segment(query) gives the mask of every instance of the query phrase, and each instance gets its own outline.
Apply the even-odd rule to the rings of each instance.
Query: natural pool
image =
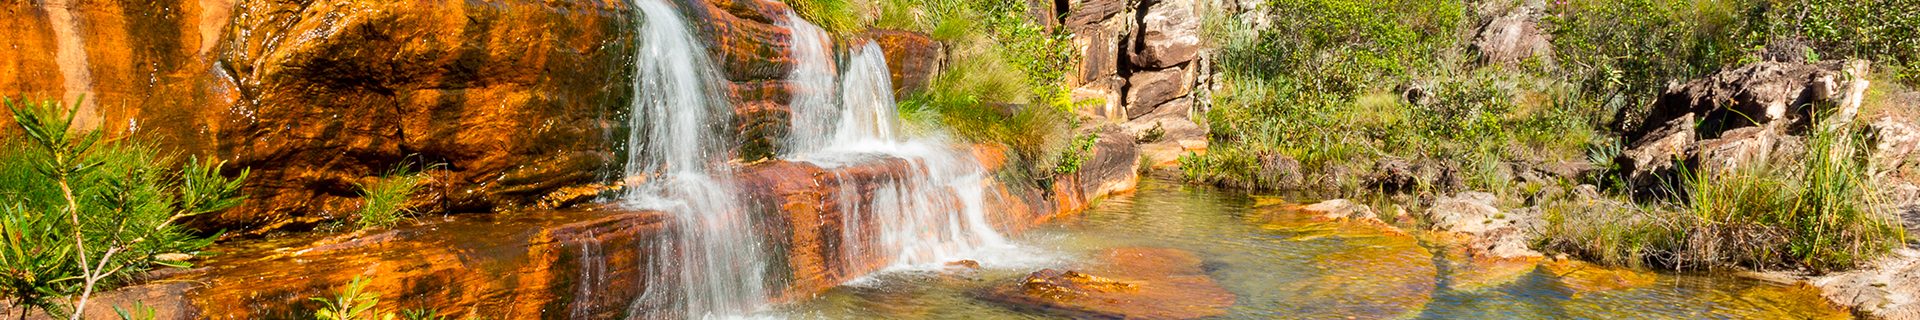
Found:
[[[1603,268],[1575,262],[1548,262],[1537,268],[1530,263],[1488,271],[1465,265],[1420,236],[1380,232],[1381,228],[1315,221],[1300,212],[1240,193],[1149,178],[1142,181],[1137,192],[1104,200],[1077,218],[1025,232],[1016,238],[1028,260],[997,264],[989,258],[979,270],[900,270],[881,273],[834,289],[817,298],[784,306],[777,313],[782,317],[840,319],[846,318],[1013,319],[1054,318],[1050,313],[1010,307],[978,298],[988,288],[1016,281],[1040,268],[1087,268],[1092,256],[1113,248],[1150,247],[1181,249],[1201,257],[1206,275],[1237,296],[1222,319],[1370,319],[1391,318],[1446,319],[1768,319],[1849,318],[1846,313],[1828,305],[1812,290],[1726,275],[1678,275]]]

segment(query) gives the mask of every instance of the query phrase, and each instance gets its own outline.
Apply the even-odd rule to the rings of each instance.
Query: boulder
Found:
[[[1504,212],[1495,206],[1496,195],[1482,192],[1463,192],[1452,196],[1438,199],[1424,214],[1432,230],[1462,234],[1471,238],[1466,241],[1468,257],[1500,259],[1515,259],[1538,258],[1541,254],[1527,247],[1532,238],[1536,237],[1545,223],[1539,210],[1531,208]]]
[[[1081,85],[1121,75],[1126,50],[1130,45],[1135,25],[1132,19],[1120,19],[1114,17],[1131,16],[1131,8],[1127,6],[1128,0],[1084,0],[1078,2],[1068,14],[1066,26],[1074,36],[1073,40],[1080,57],[1077,77],[1072,80],[1070,84]]]
[[[1875,163],[1876,176],[1886,176],[1920,178],[1920,172],[1914,172],[1920,168],[1920,124],[1900,116],[1882,116],[1869,123],[1867,128],[1873,147],[1870,160]]]
[[[1637,129],[1627,132],[1627,140],[1641,140],[1650,133],[1667,129],[1672,120],[1691,115],[1699,121],[1697,125],[1702,137],[1714,137],[1727,130],[1756,125],[1783,126],[1793,125],[1804,129],[1811,117],[1831,114],[1830,119],[1851,120],[1857,112],[1869,83],[1864,77],[1869,71],[1866,61],[1849,60],[1809,63],[1792,63],[1764,61],[1720,72],[1667,89],[1656,101]],[[1815,108],[1798,108],[1811,105]]]
[[[1551,66],[1553,55],[1551,36],[1543,31],[1539,22],[1544,13],[1542,9],[1529,5],[1519,5],[1496,17],[1481,27],[1472,42],[1472,47],[1487,63],[1513,66],[1532,58]]]
[[[1675,162],[1687,159],[1684,154],[1695,140],[1694,117],[1691,113],[1668,121],[1660,130],[1644,135],[1638,140],[1629,145],[1615,160],[1628,187],[1640,193],[1646,193],[1661,188],[1678,184],[1677,175],[1680,171]]]
[[[1163,70],[1135,72],[1128,80],[1128,86],[1126,94],[1127,104],[1127,119],[1136,119],[1151,113],[1162,105],[1179,98],[1187,96],[1192,91],[1192,85],[1191,73],[1177,67]]]
[[[1125,101],[1122,95],[1126,79],[1116,76],[1106,76],[1101,78],[1087,81],[1071,90],[1071,97],[1074,101],[1091,104],[1092,106],[1075,108],[1075,112],[1081,115],[1096,119],[1126,119]]]
[[[1200,33],[1200,19],[1194,14],[1190,4],[1179,1],[1156,1],[1146,8],[1141,20],[1139,42],[1130,58],[1131,62],[1136,66],[1148,69],[1158,69],[1174,67],[1196,59],[1201,48]]]
[[[1685,153],[1691,157],[1688,162],[1701,172],[1721,174],[1739,168],[1768,161],[1772,158],[1777,146],[1793,142],[1781,140],[1789,137],[1765,127],[1745,127],[1724,132],[1719,138],[1695,141]]]
[[[1130,0],[1076,0],[1071,6],[1065,18],[1066,26],[1076,30],[1083,29],[1094,25],[1106,23],[1122,13],[1130,10]]]

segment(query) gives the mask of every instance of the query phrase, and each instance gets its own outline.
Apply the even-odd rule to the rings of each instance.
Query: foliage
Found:
[[[788,0],[787,3],[797,15],[819,26],[830,33],[839,34],[851,34],[858,31],[863,23],[859,5],[848,0]]]
[[[924,1],[880,0],[875,26],[929,33],[948,48],[948,65],[932,82],[928,89],[900,102],[900,114],[909,122],[925,127],[939,127],[969,141],[1005,145],[1011,149],[1014,161],[1031,165],[1008,166],[1015,170],[1038,170],[1043,172],[1021,172],[1021,176],[1040,177],[1050,174],[1045,163],[1057,158],[1069,142],[1071,130],[1077,125],[1073,112],[1077,107],[1093,102],[1072,100],[1064,84],[1066,75],[1076,66],[1077,58],[1068,34],[1059,30],[1051,31],[1028,20],[1026,1],[967,1],[945,0]]]
[[[1910,85],[1920,85],[1920,2],[1903,0],[1770,0],[1765,30],[1774,38],[1794,38],[1808,40],[1816,52],[1830,58],[1862,58],[1872,60],[1884,67],[1889,67],[1897,80]]]
[[[1055,177],[1070,175],[1078,172],[1087,159],[1086,158],[1098,142],[1099,137],[1097,133],[1089,133],[1075,138],[1069,147],[1062,151],[1053,163],[1054,165],[1051,173]]]
[[[221,174],[221,162],[202,162],[192,157],[175,171],[173,158],[160,155],[153,147],[123,140],[105,140],[100,130],[74,128],[75,108],[68,108],[57,102],[23,103],[5,101],[23,135],[5,143],[5,156],[0,162],[0,222],[0,237],[7,241],[0,245],[0,270],[5,270],[6,298],[56,316],[80,317],[93,291],[107,287],[159,264],[185,265],[154,260],[157,253],[194,252],[212,241],[176,224],[179,220],[236,206],[245,198],[238,191],[248,171],[241,169],[233,179]],[[73,306],[61,305],[71,295]]]
[[[1764,163],[1724,170],[1683,173],[1683,184],[1675,187],[1684,193],[1669,205],[1676,210],[1595,210],[1578,213],[1579,203],[1559,211],[1549,210],[1549,227],[1545,235],[1549,247],[1580,254],[1602,262],[1636,266],[1647,262],[1674,268],[1702,268],[1737,266],[1766,268],[1795,267],[1829,270],[1854,266],[1904,244],[1904,230],[1867,184],[1860,135],[1845,128],[1838,130],[1817,130],[1808,140],[1806,153],[1788,163]]]
[[[370,184],[360,185],[363,201],[362,208],[356,214],[355,223],[359,229],[386,228],[395,226],[409,218],[414,212],[407,204],[409,197],[419,189],[427,180],[428,176],[417,173],[409,173],[403,165],[390,171],[383,177]]]
[[[376,292],[366,291],[364,278],[356,277],[330,298],[309,298],[320,303],[321,307],[315,312],[314,317],[320,320],[349,320],[394,319],[394,315],[390,313],[382,313],[373,309],[378,305],[380,298]]]

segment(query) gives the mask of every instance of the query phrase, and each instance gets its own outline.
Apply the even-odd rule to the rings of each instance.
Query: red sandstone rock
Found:
[[[1200,266],[1202,261],[1190,252],[1160,248],[1121,248],[1110,250],[1101,255],[1101,265],[1093,269],[1093,274],[1049,269],[1040,270],[1016,283],[996,287],[984,293],[983,298],[1023,308],[1029,308],[1079,318],[1191,319],[1225,315],[1225,308],[1234,304],[1234,296],[1205,275]]]

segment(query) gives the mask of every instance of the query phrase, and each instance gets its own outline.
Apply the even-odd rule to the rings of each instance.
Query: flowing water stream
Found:
[[[1057,254],[1063,257],[1041,265],[1010,268],[988,266],[979,270],[905,270],[886,272],[832,290],[821,297],[780,308],[788,317],[818,319],[1049,319],[1057,316],[998,304],[979,298],[988,287],[1012,283],[1040,267],[1079,269],[1095,263],[1092,257],[1107,249],[1129,247],[1171,248],[1192,252],[1203,258],[1206,275],[1238,296],[1224,319],[1848,319],[1846,313],[1825,305],[1814,291],[1723,275],[1679,275],[1633,272],[1643,279],[1624,285],[1557,275],[1545,267],[1519,274],[1516,278],[1474,288],[1435,270],[1434,256],[1412,240],[1374,234],[1330,235],[1325,228],[1290,222],[1304,220],[1304,213],[1259,206],[1249,195],[1168,180],[1143,179],[1138,192],[1104,200],[1078,218],[1023,233],[1011,241]]]

